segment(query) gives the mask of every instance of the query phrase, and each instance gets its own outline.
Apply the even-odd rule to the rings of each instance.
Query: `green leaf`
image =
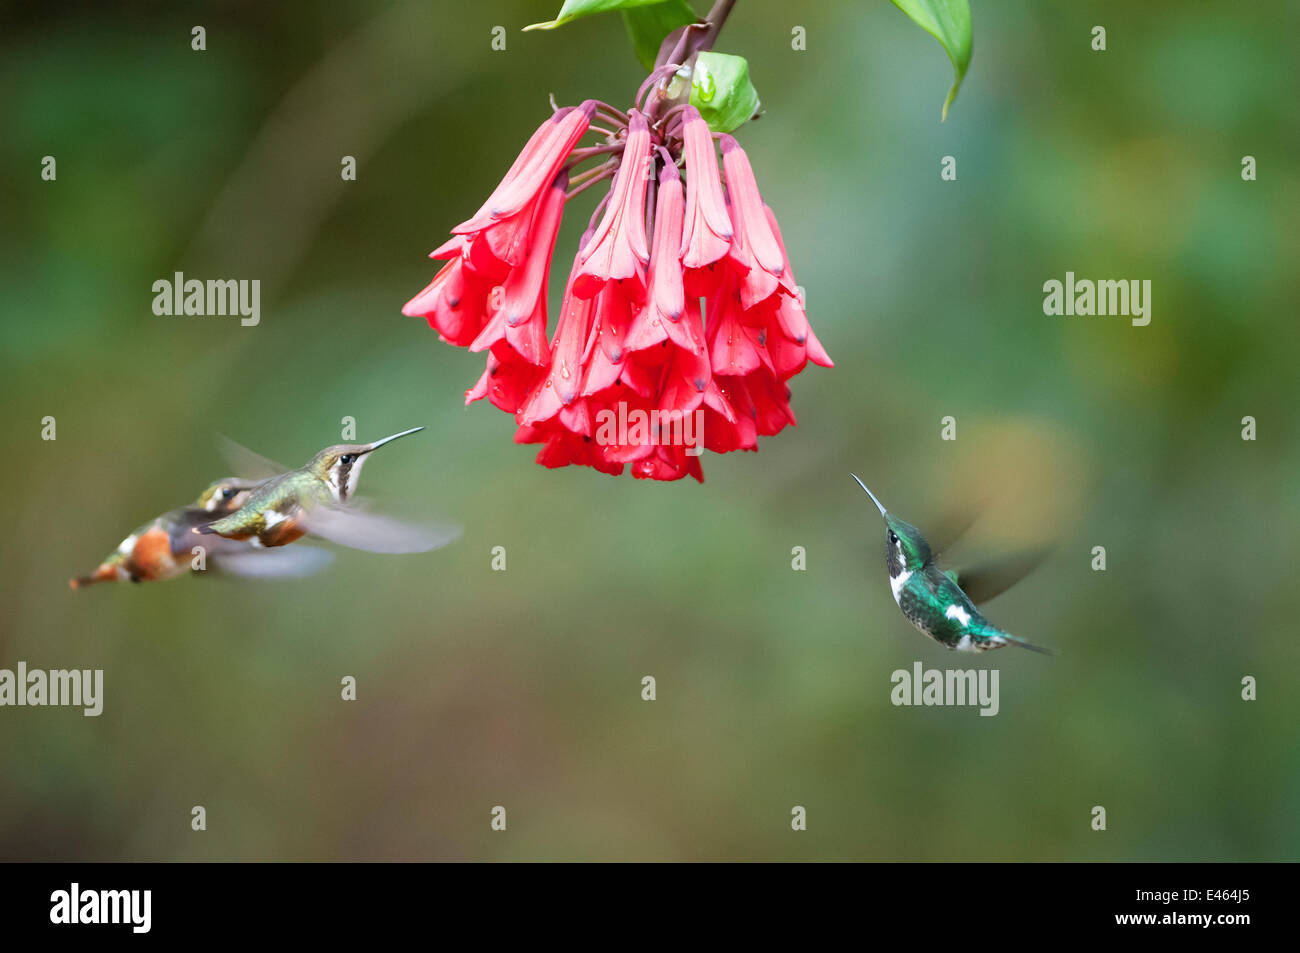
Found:
[[[760,102],[756,91],[750,80],[747,61],[743,57],[707,51],[698,54],[692,75],[689,102],[696,107],[713,131],[725,133],[734,130],[747,121],[757,112]]]
[[[525,31],[553,29],[580,18],[600,13],[654,5],[664,2],[666,0],[564,0],[561,10],[554,20],[532,24],[523,28]]]
[[[939,41],[947,53],[953,65],[955,79],[942,108],[942,119],[946,119],[949,107],[954,102],[969,65],[972,53],[972,37],[971,18],[968,0],[891,0],[895,5],[916,23]]]
[[[662,41],[675,29],[696,20],[695,12],[686,0],[666,0],[654,4],[624,9],[622,13],[626,28],[638,59],[646,70],[653,70]]]

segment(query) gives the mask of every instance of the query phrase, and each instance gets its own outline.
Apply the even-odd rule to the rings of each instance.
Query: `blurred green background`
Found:
[[[0,471],[7,523],[0,565],[0,667],[104,668],[105,713],[88,719],[77,709],[0,708],[0,858],[110,860],[555,859],[1278,860],[1300,858],[1296,395],[1300,179],[1293,4],[975,3],[972,70],[946,124],[937,120],[952,73],[941,48],[886,1],[803,4],[741,0],[717,48],[747,55],[766,115],[740,131],[836,370],[809,369],[792,383],[800,426],[761,442],[759,455],[704,456],[706,483],[657,484],[538,466],[499,410],[461,403],[483,364],[398,310],[434,273],[424,255],[479,206],[550,106],[595,97],[626,106],[642,77],[616,16],[583,20],[550,34],[518,30],[553,13],[556,3],[126,3],[3,8],[0,282],[8,462]],[[463,540],[437,553],[394,558],[341,550],[325,575],[274,585],[190,577],[163,584],[67,590],[133,527],[223,475],[218,432],[294,466],[337,438],[342,416],[355,416],[362,440],[425,424],[366,470],[365,493],[463,522]],[[859,472],[892,510],[922,527],[956,504],[983,507],[961,554],[1052,536],[1060,545],[1038,573],[988,607],[991,619],[1062,654],[952,655],[911,629],[893,605],[883,564],[882,523],[848,471]],[[151,282],[180,270],[189,277],[262,279],[262,322],[153,316]],[[929,667],[998,667],[1002,710],[892,707],[890,674],[919,660]],[[1090,278],[1151,278],[1152,322],[1044,316],[1042,284],[1069,271]],[[563,268],[596,193],[578,199],[559,241]],[[358,158],[358,181],[340,181],[340,156]],[[492,806],[508,808],[508,832],[489,830]],[[1240,700],[1242,676],[1259,678],[1259,700]],[[1089,49],[1093,24],[1108,28],[1108,51]],[[358,678],[358,701],[339,700],[342,676]],[[57,157],[57,182],[40,180],[41,156]],[[942,156],[957,157],[958,181],[940,181]],[[190,51],[192,25],[206,26],[207,52]],[[190,831],[194,804],[208,809],[208,831]],[[792,806],[807,807],[808,831],[790,830]],[[957,417],[958,440],[940,441],[942,416]],[[506,547],[508,571],[490,571],[491,547]],[[1090,830],[1092,806],[1108,809],[1108,831]],[[1245,154],[1258,158],[1258,182],[1240,179]],[[57,442],[39,439],[43,416],[57,417]],[[1258,441],[1240,439],[1242,416],[1258,419]],[[1108,571],[1090,571],[1095,545],[1107,547]],[[807,27],[807,52],[791,51],[793,26]],[[641,701],[642,676],[657,678],[658,700]],[[807,571],[791,571],[791,547],[806,547]],[[490,49],[493,26],[507,27],[507,51]]]

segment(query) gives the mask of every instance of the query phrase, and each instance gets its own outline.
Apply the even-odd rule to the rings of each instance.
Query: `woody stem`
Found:
[[[716,0],[702,24],[692,23],[681,27],[669,34],[661,45],[655,66],[660,66],[666,63],[693,63],[695,54],[702,51],[711,50],[723,25],[731,13],[736,0]]]
[[[691,52],[696,53],[707,50],[711,50],[723,25],[734,7],[736,0],[715,0],[714,4],[706,18],[706,27],[704,32],[697,42],[691,44]]]

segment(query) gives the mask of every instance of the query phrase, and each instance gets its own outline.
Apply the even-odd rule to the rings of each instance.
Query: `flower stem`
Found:
[[[596,176],[601,173],[611,170],[617,166],[617,159],[611,158],[600,164],[571,177],[570,182],[571,185],[581,184],[588,179]],[[569,172],[581,159],[566,164],[565,171]]]
[[[675,117],[680,115],[689,104],[687,103],[682,103],[672,107],[659,117],[655,124],[655,129],[661,129]]]
[[[565,197],[566,201],[571,199],[592,186],[600,182],[610,178],[614,175],[616,168],[611,166],[609,167],[603,166],[596,169],[599,173],[583,181],[578,185],[567,192]],[[598,209],[602,209],[605,203],[603,200]]]
[[[668,35],[662,43],[656,62],[656,67],[669,63],[693,64],[695,54],[702,51],[711,50],[719,33],[732,11],[736,0],[716,0],[703,23],[691,23],[679,28]]]
[[[653,86],[665,80],[675,72],[680,66],[676,63],[668,63],[654,68],[648,77],[643,81],[634,98],[634,104],[642,109],[642,100]]]
[[[706,27],[704,32],[697,42],[692,44],[691,52],[696,53],[707,50],[711,50],[723,25],[734,7],[736,0],[715,0],[714,4],[706,18]]]
[[[647,185],[646,202],[644,211],[645,217],[645,233],[648,238],[653,239],[655,216],[657,209],[658,177],[656,173],[656,157],[652,156],[649,171],[650,179]]]
[[[598,224],[605,209],[609,202],[612,191],[604,193],[605,194],[595,208],[589,222],[587,231],[584,235],[583,239],[580,243],[580,250],[586,247],[588,239],[598,226]],[[570,197],[566,195],[566,201]],[[584,185],[583,188],[588,187]]]
[[[597,113],[615,121],[615,125],[626,126],[629,122],[629,116],[622,111],[607,104],[602,103],[597,106]]]
[[[611,154],[623,151],[625,146],[623,142],[618,142],[605,145],[579,148],[572,150],[569,154],[571,166],[594,156]]]

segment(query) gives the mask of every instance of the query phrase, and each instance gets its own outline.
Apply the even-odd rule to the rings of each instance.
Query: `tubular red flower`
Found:
[[[577,109],[560,110],[538,129],[487,202],[429,257],[446,262],[428,286],[405,305],[404,314],[423,316],[445,341],[487,353],[486,368],[466,394],[466,404],[485,398],[517,419],[516,443],[541,444],[537,462],[550,468],[580,464],[614,476],[629,468],[637,479],[703,479],[699,446],[721,453],[757,449],[757,439],[795,424],[787,382],[810,362],[832,365],[808,323],[774,214],[762,201],[746,154],[730,136],[721,137],[725,195],[713,138],[695,108],[682,107],[682,122],[657,133],[642,113],[631,109],[620,143],[572,152],[596,110],[590,101]],[[567,161],[608,155],[607,166],[586,172],[580,182],[593,185],[616,171],[573,260],[552,338],[547,339],[547,285],[569,184]],[[653,229],[648,229],[646,193],[657,154],[662,156],[653,197]],[[701,298],[707,299],[708,325],[703,320]],[[682,154],[674,153],[680,127]],[[685,185],[677,165],[684,157]],[[620,424],[611,435],[611,414]]]
[[[609,283],[594,300],[597,304],[584,359],[586,369],[581,394],[585,396],[593,395],[614,385],[622,374],[625,360],[624,340],[631,322],[632,306],[624,293],[622,285]]]
[[[778,296],[759,305],[748,314],[759,316],[764,334],[764,343],[771,361],[771,368],[781,380],[786,380],[802,371],[807,362],[806,331],[803,341],[796,340],[789,336],[782,327],[778,314],[780,307],[797,307],[797,299]]]
[[[486,396],[492,404],[507,413],[514,414],[534,387],[543,369],[523,360],[503,342],[491,351],[488,356],[486,369],[475,386],[466,392],[466,405]]]
[[[662,481],[671,481],[681,479],[688,475],[693,476],[698,482],[703,483],[704,479],[699,457],[687,453],[685,447],[673,445],[656,445],[651,454],[631,466],[632,475],[639,479],[652,479]]]
[[[692,105],[683,110],[683,152],[685,159],[687,179],[683,233],[679,256],[684,268],[703,268],[725,256],[731,244],[733,229],[724,201],[712,136],[707,124]]]
[[[555,425],[531,426],[523,425],[518,428],[514,440],[519,444],[544,443],[543,448],[536,457],[536,462],[549,468],[556,468],[571,465],[590,466],[599,471],[611,475],[620,475],[624,469],[624,464],[607,461],[600,447],[588,437],[581,436]]]
[[[705,447],[713,452],[724,453],[740,450],[755,450],[757,446],[757,432],[754,416],[754,407],[743,379],[738,377],[716,378],[717,386],[706,393],[705,402]]]
[[[649,260],[645,229],[645,197],[651,154],[651,134],[645,117],[634,109],[630,116],[626,142],[603,217],[592,236],[580,251],[573,284],[574,293],[583,298],[593,297],[608,281],[626,281],[631,286],[630,295],[639,299],[644,292],[646,266]]]
[[[791,296],[780,296],[776,311],[777,325],[785,335],[800,344],[806,344],[808,359],[821,366],[829,368],[835,366],[808,324],[802,299],[798,294]],[[794,277],[776,217],[769,207],[764,206],[764,211],[782,256],[785,274],[794,286]]]
[[[686,299],[686,306],[683,318],[676,322],[669,322],[667,326],[670,340],[679,348],[701,355],[706,353],[707,344],[698,297],[691,297]]]
[[[808,354],[809,360],[818,365],[829,368],[834,367],[834,363],[813,331],[809,328],[807,344]]]
[[[531,202],[518,213],[468,235],[470,261],[484,273],[504,275],[523,261],[528,250],[538,202]]]
[[[792,341],[779,332],[769,329],[768,349],[772,358],[774,371],[781,380],[787,380],[801,372],[807,364],[807,345]]]
[[[685,309],[685,294],[683,288],[683,274],[678,258],[683,222],[684,203],[680,178],[675,166],[665,164],[658,176],[659,183],[654,226],[654,232],[648,282],[649,288],[644,304],[639,310],[627,335],[626,346],[629,351],[638,351],[660,343],[669,336],[669,328],[679,322]]]
[[[631,353],[625,361],[619,381],[639,396],[650,398],[657,392],[660,370],[660,366],[645,360],[647,356],[653,354],[657,357],[662,353],[660,347],[644,351]]]
[[[652,402],[636,394],[626,393],[602,407],[601,422],[595,433],[595,439],[605,460],[610,463],[631,463],[650,455],[654,449],[653,438],[648,426],[649,412],[654,407]]]
[[[753,402],[756,434],[763,436],[771,436],[776,434],[787,425],[796,425],[797,421],[789,406],[790,391],[787,385],[764,368],[745,378],[747,392]]]
[[[450,260],[459,256],[478,274],[490,281],[500,281],[508,272],[509,266],[493,255],[482,242],[475,243],[471,240],[472,236],[455,235],[428,255],[429,258]]]
[[[666,370],[658,404],[658,410],[684,415],[693,412],[701,406],[712,377],[710,363],[706,354],[677,349],[670,365]]]
[[[732,275],[725,278],[715,294],[709,300],[709,324],[706,335],[714,375],[743,376],[757,369],[761,363],[761,359],[750,336],[745,331],[742,320],[742,312],[737,287],[739,280],[737,276]]]
[[[592,432],[592,411],[588,401],[581,398],[562,408],[557,416],[560,426],[569,431],[580,436],[590,437]]]
[[[738,288],[742,307],[747,310],[776,292],[779,286],[784,285],[787,293],[794,294],[794,288],[785,272],[782,252],[772,232],[748,157],[732,136],[721,136],[721,147],[724,171],[727,180],[729,204],[735,236],[728,254],[733,264],[744,276]]]
[[[588,100],[578,107],[567,107],[556,112],[534,133],[501,182],[474,216],[452,229],[453,234],[467,234],[480,231],[520,213],[550,184],[577,142],[587,130],[597,107],[596,101]]]
[[[579,396],[583,375],[584,353],[590,334],[595,302],[591,299],[581,299],[573,293],[572,275],[562,301],[561,310],[551,348],[551,362],[548,370],[539,381],[517,415],[519,424],[532,425],[549,420]]]
[[[539,203],[529,247],[522,263],[509,272],[503,284],[493,290],[489,303],[492,318],[471,345],[472,352],[486,349],[504,338],[522,358],[532,364],[543,365],[549,362],[549,349],[547,345],[547,307],[546,296],[549,272],[555,240],[561,223],[568,179],[566,174],[560,172]]]
[[[762,363],[754,343],[744,329],[734,308],[728,308],[721,313],[719,320],[710,324],[710,334],[711,338],[710,357],[715,373],[724,376],[743,376],[756,370]]]
[[[443,267],[428,286],[403,306],[402,313],[408,316],[423,317],[439,334],[442,339],[456,346],[468,346],[481,330],[491,283],[473,271],[463,257],[458,256]]]

